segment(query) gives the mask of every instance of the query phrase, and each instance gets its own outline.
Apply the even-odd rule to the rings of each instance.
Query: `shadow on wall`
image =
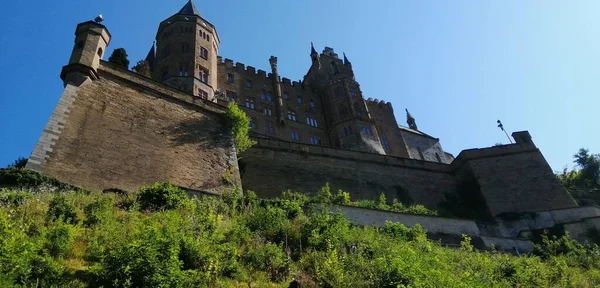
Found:
[[[189,119],[168,127],[168,133],[175,146],[190,144],[199,144],[200,147],[208,149],[221,148],[225,149],[231,147],[233,144],[229,131],[226,129],[222,119],[212,119],[205,117],[197,119]]]

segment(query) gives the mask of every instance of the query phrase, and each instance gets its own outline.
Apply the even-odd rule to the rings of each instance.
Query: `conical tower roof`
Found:
[[[194,4],[192,0],[189,0],[185,5],[178,13],[178,14],[189,15],[193,15],[200,16],[200,14],[198,10]]]

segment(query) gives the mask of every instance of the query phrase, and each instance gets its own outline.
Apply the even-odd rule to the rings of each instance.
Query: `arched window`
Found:
[[[101,47],[99,48],[98,49],[97,53],[100,58],[102,58],[103,52],[102,48]]]
[[[344,119],[348,117],[348,109],[346,105],[340,105],[338,108],[339,115],[340,119]]]
[[[343,128],[344,134],[345,136],[349,136],[352,135],[352,127],[350,126],[345,127]]]

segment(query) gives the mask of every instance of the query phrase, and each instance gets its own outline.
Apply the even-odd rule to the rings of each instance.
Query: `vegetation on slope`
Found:
[[[304,286],[341,287],[355,286],[362,287],[546,287],[557,286],[592,287],[600,284],[600,251],[597,246],[583,246],[565,237],[558,239],[547,239],[537,247],[536,256],[517,257],[494,251],[474,251],[467,236],[459,249],[449,249],[426,239],[425,231],[418,226],[411,229],[397,223],[389,223],[383,228],[353,226],[342,216],[311,208],[305,211],[301,208],[307,196],[291,192],[284,193],[281,199],[259,201],[251,191],[243,195],[235,189],[218,198],[187,199],[183,190],[166,183],[141,188],[139,192],[118,194],[75,191],[58,193],[0,190],[0,286],[135,287],[286,287],[295,278]]]

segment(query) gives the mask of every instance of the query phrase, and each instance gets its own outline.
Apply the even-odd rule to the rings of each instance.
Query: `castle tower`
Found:
[[[111,35],[105,26],[97,22],[89,21],[78,24],[75,33],[75,43],[68,65],[64,66],[61,72],[60,76],[65,85],[70,84],[78,86],[87,79],[98,80],[98,75],[97,70],[100,64],[100,61],[104,55],[106,48],[110,44]]]
[[[326,47],[319,56],[311,46],[311,58],[313,62],[304,81],[307,85],[315,88],[321,93],[324,100],[325,115],[328,123],[330,140],[334,147],[381,154],[385,154],[374,121],[371,117],[369,111],[358,84],[355,79],[351,63],[345,55],[343,62],[332,48]]]
[[[215,27],[201,16],[193,2],[189,0],[179,12],[160,23],[156,38],[156,53],[152,69],[154,79],[174,87],[188,92],[198,97],[209,100],[214,101],[217,88],[217,56],[220,42]]]

